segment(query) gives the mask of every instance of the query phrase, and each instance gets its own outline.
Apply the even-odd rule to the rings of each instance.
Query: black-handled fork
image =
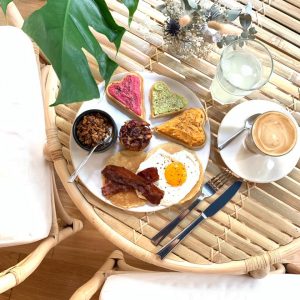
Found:
[[[180,222],[199,204],[202,200],[211,196],[215,194],[228,180],[232,176],[231,173],[225,170],[215,176],[205,183],[202,189],[201,195],[190,204],[190,205],[180,212],[180,214],[161,230],[150,240],[154,245],[158,245]]]

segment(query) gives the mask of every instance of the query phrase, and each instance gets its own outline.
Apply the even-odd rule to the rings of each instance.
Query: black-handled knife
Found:
[[[236,193],[242,185],[242,181],[236,181],[221,195],[210,205],[205,209],[199,217],[198,217],[182,231],[177,235],[169,242],[158,251],[157,255],[162,259],[173,250],[173,248],[181,242],[191,231],[205,219],[214,215],[228,203]]]

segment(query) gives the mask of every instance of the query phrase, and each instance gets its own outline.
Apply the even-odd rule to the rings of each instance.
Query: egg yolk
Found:
[[[172,163],[168,165],[165,169],[165,176],[167,183],[171,185],[172,186],[179,186],[183,184],[186,181],[187,177],[187,172],[185,166],[180,162],[172,162]]]

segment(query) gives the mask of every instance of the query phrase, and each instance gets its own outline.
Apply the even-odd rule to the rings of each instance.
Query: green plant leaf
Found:
[[[0,4],[4,13],[6,14],[7,6],[11,1],[12,3],[12,0],[0,0]]]
[[[256,29],[254,28],[256,27],[253,27],[249,28],[249,33],[253,35],[257,33]]]
[[[251,1],[249,1],[244,8],[245,13],[251,15],[252,11],[252,5]]]
[[[243,45],[245,44],[243,40],[239,40],[239,46],[241,47],[245,46]]]
[[[159,5],[155,8],[160,11],[164,11],[166,7],[166,4],[162,4],[160,5]]]
[[[187,0],[189,4],[189,6],[193,9],[197,9],[198,8],[198,4],[196,0]]]
[[[131,20],[132,22],[133,15],[137,8],[139,1],[137,0],[123,0],[124,5],[128,8],[129,14],[129,18],[128,23],[130,26]]]
[[[247,32],[249,31],[244,31],[241,33],[241,37],[245,39],[248,38],[249,33]]]
[[[206,12],[205,14],[208,20],[209,21],[213,21],[215,20],[221,22],[225,21],[225,16],[224,16],[222,11],[219,5],[213,4]]]
[[[97,31],[106,35],[110,41],[114,43],[118,49],[120,45],[125,29],[117,25],[112,17],[104,0],[48,0],[45,6],[32,14],[24,23],[23,29],[39,46],[51,63],[61,83],[60,91],[55,104],[76,102],[88,100],[99,97],[99,93],[97,85],[92,75],[86,58],[82,49],[84,49],[94,56],[98,63],[100,72],[107,85],[117,65],[117,64],[108,57],[102,49],[90,30],[89,25]]]
[[[195,0],[182,0],[182,2],[184,6],[185,10],[189,11],[193,11],[197,9],[198,7],[198,6]]]
[[[231,10],[227,10],[226,15],[227,22],[228,21],[232,21],[231,22],[235,20],[240,15],[242,10],[240,9],[229,9]]]
[[[227,35],[229,36],[225,36],[224,38],[226,45],[228,45],[237,39],[239,37],[232,35]]]
[[[224,43],[223,39],[222,41],[218,41],[217,44],[218,47],[221,48],[223,47]]]
[[[239,19],[240,23],[245,31],[246,30],[247,30],[250,25],[251,25],[252,19],[250,14],[248,14],[242,13],[241,15],[240,13]]]

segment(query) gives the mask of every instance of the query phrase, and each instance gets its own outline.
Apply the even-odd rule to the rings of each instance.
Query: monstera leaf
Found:
[[[11,0],[0,0],[0,4],[2,8],[4,13],[6,13],[7,5],[11,2],[13,1]]]
[[[129,12],[129,24],[131,23],[133,15],[136,10],[138,5],[138,1],[134,0],[123,0],[124,5],[128,8]]]
[[[42,8],[36,11],[26,19],[23,26],[23,30],[36,42],[51,63],[60,81],[60,91],[55,104],[69,103],[88,100],[99,97],[99,90],[90,70],[86,57],[82,49],[84,49],[95,57],[99,66],[99,72],[107,84],[118,65],[107,56],[91,32],[89,28],[90,27],[103,34],[119,48],[125,29],[116,24],[104,0],[48,0]],[[138,5],[138,0],[123,0],[124,4],[128,7],[131,18]],[[7,4],[12,1],[0,0],[1,8],[6,9]]]

